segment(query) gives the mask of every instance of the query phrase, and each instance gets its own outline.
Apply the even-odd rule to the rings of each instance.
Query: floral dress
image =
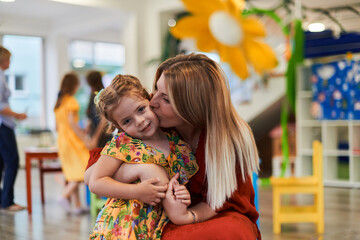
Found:
[[[152,206],[134,199],[127,200],[121,199],[109,198],[98,215],[93,232],[90,236],[90,239],[112,240],[119,239],[160,239],[163,228],[169,220],[162,205]],[[178,172],[180,172],[179,183],[184,184],[188,182],[190,177],[194,175],[198,169],[195,157],[188,145],[179,138],[175,131],[164,132],[168,138],[170,145],[170,154],[166,159],[162,152],[152,147],[148,146],[141,140],[132,138],[124,132],[117,134],[104,148],[100,155],[107,155],[128,163],[145,164],[153,163],[162,166],[171,178]]]

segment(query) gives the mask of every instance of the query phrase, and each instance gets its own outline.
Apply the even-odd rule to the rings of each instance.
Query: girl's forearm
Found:
[[[69,124],[71,128],[78,137],[79,137],[86,145],[89,140],[87,136],[87,135],[84,130],[80,128],[75,120],[74,113],[70,113],[68,116],[68,118]]]
[[[123,183],[116,181],[110,177],[103,177],[95,180],[90,178],[89,185],[89,187],[90,191],[98,195],[105,197],[111,198],[132,199],[137,199],[138,197],[137,184],[131,184]]]
[[[93,136],[91,137],[94,139],[96,139],[96,143],[97,143],[102,133],[105,129],[106,125],[106,121],[104,117],[101,117],[100,122]]]

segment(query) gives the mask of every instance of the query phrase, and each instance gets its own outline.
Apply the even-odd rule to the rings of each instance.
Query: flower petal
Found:
[[[232,15],[237,16],[241,15],[242,10],[245,8],[245,1],[243,0],[228,0],[226,3],[228,10]]]
[[[243,30],[246,36],[248,34],[258,37],[263,37],[267,34],[266,33],[264,26],[259,20],[254,17],[250,17],[244,18],[241,17],[241,21]]]
[[[183,4],[184,3],[187,10],[195,15],[203,16],[205,15],[209,16],[212,12],[220,10],[226,10],[224,2],[221,0],[210,0],[212,1],[206,0],[182,0]]]
[[[209,30],[206,32],[202,32],[202,34],[198,34],[196,43],[198,50],[205,52],[210,52],[217,49],[218,42],[217,44],[217,42],[212,35]]]
[[[249,38],[245,38],[243,42],[243,46],[245,50],[247,58],[252,64],[255,70],[256,71],[260,73],[264,71],[265,70],[271,69],[277,66],[278,62],[275,54],[272,49],[268,44],[255,40]]]
[[[177,22],[175,26],[170,29],[171,34],[175,37],[179,39],[185,38],[188,37],[195,37],[201,34],[205,33],[205,34],[209,31],[208,28],[207,18],[198,17],[194,16],[188,16],[183,18],[182,18]]]
[[[230,47],[222,45],[220,45],[219,53],[222,61],[229,63],[231,68],[233,72],[239,76],[242,80],[245,80],[248,76],[249,74],[246,60],[242,49],[238,47]]]

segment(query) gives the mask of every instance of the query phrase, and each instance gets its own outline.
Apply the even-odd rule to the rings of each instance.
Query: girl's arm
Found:
[[[131,199],[137,199],[148,204],[155,205],[160,202],[161,198],[165,198],[165,192],[168,186],[159,186],[153,185],[160,181],[160,179],[156,177],[142,179],[141,183],[135,184],[131,184],[119,182],[113,179],[112,177],[117,170],[129,165],[130,171],[133,171],[133,174],[140,174],[134,167],[140,166],[144,168],[142,165],[152,165],[150,164],[122,164],[122,161],[109,156],[101,156],[97,162],[97,163],[92,166],[91,173],[89,180],[89,187],[90,191],[97,194],[101,196],[114,198]],[[131,166],[133,169],[131,170]]]
[[[97,127],[91,139],[90,145],[90,149],[93,148],[95,148],[97,145],[100,137],[106,126],[106,119],[102,116],[100,116],[100,122]]]
[[[86,134],[85,131],[80,128],[75,120],[75,114],[76,113],[72,112],[70,114],[69,112],[68,118],[69,124],[72,129],[75,133],[86,145],[89,149],[89,139]]]

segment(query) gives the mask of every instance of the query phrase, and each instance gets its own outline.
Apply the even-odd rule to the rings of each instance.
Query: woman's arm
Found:
[[[202,222],[207,220],[213,217],[217,214],[207,203],[203,202],[201,202],[189,209],[192,210],[194,212],[195,216],[195,222]]]
[[[159,177],[148,177],[145,179],[141,179],[143,182],[136,184],[129,184],[116,181],[112,177],[118,169],[124,167],[131,169],[127,171],[132,171],[132,174],[140,176],[141,173],[134,167],[140,167],[145,170],[145,165],[153,165],[151,164],[122,164],[122,161],[109,156],[101,156],[97,162],[97,163],[92,166],[91,173],[89,171],[89,187],[90,191],[101,196],[114,198],[131,199],[137,199],[148,204],[155,205],[160,202],[160,199],[165,197],[165,192],[168,186],[159,186],[153,185],[160,182]],[[152,173],[155,171],[147,169],[146,174]]]

